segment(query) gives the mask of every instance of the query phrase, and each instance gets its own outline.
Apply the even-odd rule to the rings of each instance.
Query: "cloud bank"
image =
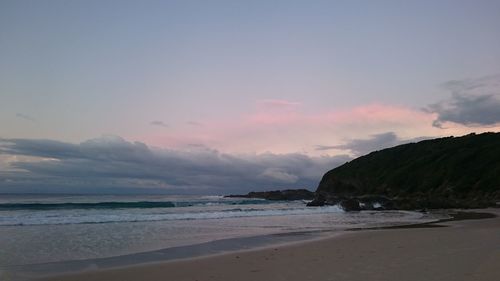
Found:
[[[45,192],[85,192],[93,193],[129,191],[139,192],[143,191],[173,193],[214,193],[221,194],[285,188],[306,188],[315,189],[323,173],[349,160],[348,156],[338,156],[310,157],[299,153],[277,154],[272,153],[239,155],[226,154],[206,147],[194,147],[189,150],[156,149],[139,142],[130,142],[115,136],[107,136],[75,144],[51,140],[27,139],[0,139],[0,154],[12,156],[7,164],[8,170],[0,171],[0,192],[26,192],[30,191]]]
[[[168,125],[162,121],[156,120],[155,121],[151,121],[150,124],[150,125],[163,127],[168,128]]]
[[[437,117],[433,122],[433,127],[444,128],[445,122],[451,122],[464,125],[469,127],[486,126],[491,126],[500,123],[500,75],[495,75],[475,79],[453,80],[442,85],[451,92],[451,97],[446,100],[428,106],[425,110],[431,113],[436,113]]]
[[[369,138],[363,139],[352,139],[341,145],[330,145],[332,146],[318,145],[315,150],[329,150],[334,149],[347,150],[351,152],[354,156],[359,156],[364,155],[370,152],[399,145],[412,142],[416,142],[429,138],[425,137],[416,138],[407,140],[399,138],[394,132],[388,132],[384,133],[371,135]]]
[[[27,121],[34,122],[36,122],[36,119],[33,117],[26,114],[20,113],[16,113],[16,117],[23,119]]]

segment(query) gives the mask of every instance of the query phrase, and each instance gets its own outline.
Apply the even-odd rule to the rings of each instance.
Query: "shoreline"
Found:
[[[280,258],[292,264],[296,263],[300,264],[311,258],[328,256],[322,248],[340,247],[336,251],[346,250],[341,242],[347,240],[355,240],[360,244],[364,245],[371,236],[381,236],[382,242],[388,243],[386,236],[400,238],[399,234],[403,235],[432,232],[456,233],[457,228],[465,228],[472,231],[479,225],[494,224],[493,229],[498,231],[500,224],[500,211],[496,209],[482,209],[479,210],[448,212],[451,216],[455,213],[451,219],[444,219],[433,222],[413,225],[397,226],[366,229],[353,229],[336,233],[332,236],[312,238],[308,240],[299,240],[279,245],[272,244],[267,246],[219,253],[211,255],[165,261],[127,265],[122,267],[89,270],[73,273],[35,279],[33,280],[58,280],[62,281],[83,280],[159,280],[174,273],[176,278],[171,279],[176,281],[187,280],[195,280],[190,277],[196,277],[201,280],[247,280],[245,276],[239,276],[240,279],[224,279],[224,276],[235,276],[226,272],[228,268],[224,266],[227,262],[231,264],[245,257],[251,264],[255,263],[266,269],[267,264],[278,252],[281,254]],[[241,266],[229,269],[234,274],[256,274],[259,272],[245,271],[247,267]],[[304,257],[296,254],[284,256],[280,253],[298,250],[307,253]],[[196,273],[200,264],[207,266],[205,279],[203,279],[203,273]],[[266,271],[276,278],[280,278],[274,274],[280,271],[279,267]],[[292,275],[289,280],[305,280],[308,274],[303,273],[302,278],[294,279]],[[254,278],[265,280],[273,280],[264,276]],[[318,248],[316,253],[311,253],[310,248]],[[215,279],[206,277],[219,276]],[[343,256],[350,255],[347,251]],[[208,271],[214,271],[211,276]],[[317,280],[329,280],[327,279],[313,279]],[[332,259],[338,258],[332,255]],[[318,266],[312,266],[313,270]]]
[[[490,209],[479,209],[481,212],[469,211],[449,211],[445,214],[450,218],[440,219],[435,221],[412,224],[397,225],[380,227],[358,228],[354,228],[346,229],[346,231],[355,231],[372,230],[405,229],[422,228],[443,227],[447,227],[450,225],[443,225],[442,223],[450,222],[454,222],[466,220],[473,220],[494,218],[500,216],[500,211],[497,215],[495,212],[483,212],[482,211]]]
[[[222,239],[213,241],[183,246],[179,246],[144,252],[135,253],[124,255],[92,259],[74,260],[14,266],[10,266],[8,271],[4,271],[5,277],[0,269],[0,278],[6,278],[10,281],[16,281],[49,280],[53,277],[64,276],[96,271],[101,271],[150,265],[181,261],[186,261],[241,252],[256,251],[273,247],[289,245],[333,237],[344,234],[344,229],[337,230],[323,230],[288,232]]]
[[[59,261],[5,266],[0,267],[0,279],[7,279],[11,281],[23,281],[34,280],[38,278],[79,273],[91,271],[113,269],[179,260],[183,260],[249,250],[256,250],[274,246],[311,241],[345,234],[350,225],[328,227],[323,223],[324,228],[298,229],[273,233],[255,234],[247,236],[241,236],[230,238],[220,238],[216,240],[191,244],[175,246],[140,252],[104,257],[84,259],[71,259]],[[431,213],[419,213],[419,222],[399,222],[399,225],[436,221],[447,216],[443,214],[437,214]],[[379,224],[375,223],[362,227],[365,229],[377,226],[382,227],[384,223]],[[384,225],[391,225],[389,222]],[[419,212],[410,212],[416,214]]]

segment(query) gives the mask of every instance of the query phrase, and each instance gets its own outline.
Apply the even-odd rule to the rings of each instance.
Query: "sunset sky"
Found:
[[[500,1],[150,1],[4,1],[0,1],[0,192],[34,192],[113,193],[117,192],[222,193],[293,187],[315,188],[323,173],[353,158],[378,149],[427,138],[500,130]]]

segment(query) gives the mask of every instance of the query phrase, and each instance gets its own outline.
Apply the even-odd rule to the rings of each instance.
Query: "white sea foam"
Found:
[[[342,209],[336,206],[324,206],[326,207],[306,208],[266,209],[259,209],[249,208],[243,209],[239,208],[216,211],[183,212],[175,213],[172,212],[166,213],[157,212],[153,213],[137,213],[121,211],[110,212],[94,211],[87,211],[57,212],[53,211],[49,212],[38,212],[22,213],[17,215],[0,217],[0,225],[50,225],[71,224],[94,223],[129,222],[152,221],[198,220],[211,219],[221,219],[247,217],[280,216],[317,214],[336,213],[343,212]]]
[[[13,207],[5,205],[0,212],[0,249],[10,255],[0,255],[0,267],[8,265],[21,265],[83,259],[117,256],[166,248],[197,244],[216,240],[274,234],[278,233],[328,231],[357,227],[376,227],[406,223],[424,222],[430,218],[423,218],[423,213],[395,211],[344,212],[336,206],[306,207],[303,201],[272,201],[214,197],[186,196],[100,196],[54,196],[41,198],[23,197],[0,198],[0,204],[19,204]],[[171,202],[174,206],[164,208],[145,202]],[[31,203],[53,204],[38,208],[26,204]],[[104,202],[117,202],[126,203],[117,205],[98,204]],[[69,205],[64,203],[82,203],[79,205]]]

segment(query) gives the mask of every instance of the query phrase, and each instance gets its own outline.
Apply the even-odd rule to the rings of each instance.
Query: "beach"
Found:
[[[246,280],[252,281],[281,280],[382,280],[386,281],[399,280],[482,280],[495,281],[500,275],[500,221],[498,209],[480,210],[480,212],[494,213],[497,217],[484,219],[447,221],[418,227],[348,231],[334,237],[254,250],[240,251],[204,257],[103,270],[89,271],[38,280],[68,281],[93,280],[101,281],[126,280],[144,280],[148,281],[163,280],[190,281],[219,280],[223,281]]]
[[[28,1],[0,0],[0,281],[466,281],[500,281],[500,0],[464,1],[300,1],[65,0]]]

